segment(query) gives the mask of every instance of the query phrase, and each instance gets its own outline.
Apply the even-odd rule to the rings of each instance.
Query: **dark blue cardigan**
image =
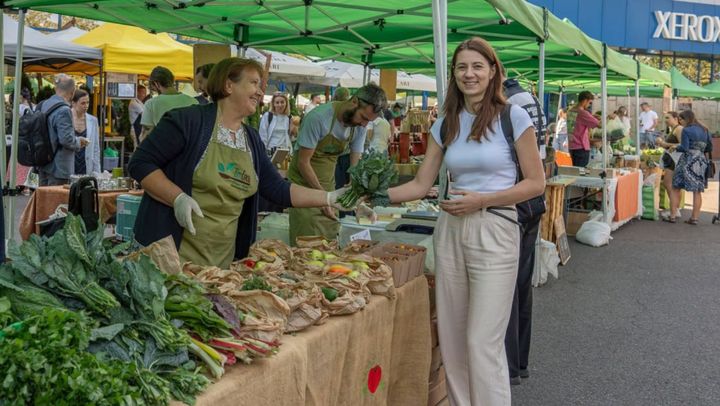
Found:
[[[195,168],[209,143],[217,116],[217,105],[214,103],[175,109],[167,113],[133,155],[128,165],[129,174],[139,182],[156,169],[162,169],[166,176],[188,195],[192,196],[192,181]],[[256,236],[259,196],[285,208],[291,206],[290,183],[282,178],[267,156],[257,131],[245,125],[251,147],[255,170],[259,180],[258,193],[247,199],[239,219],[236,240],[235,259],[246,257],[250,245],[255,241]],[[173,208],[158,201],[145,193],[141,202],[134,228],[136,240],[143,245],[150,244],[169,235],[173,236],[176,246],[180,247],[183,230],[175,218]]]

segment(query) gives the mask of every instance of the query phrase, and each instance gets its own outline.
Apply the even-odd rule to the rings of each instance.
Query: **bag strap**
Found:
[[[523,180],[523,176],[515,147],[515,143],[514,134],[511,116],[511,112],[512,104],[506,104],[500,116],[501,127],[506,141],[509,147],[511,157],[516,167],[516,184]]]
[[[58,102],[49,108],[48,111],[44,113],[45,115],[49,117],[53,112],[63,106],[68,106],[67,103],[63,102]],[[43,110],[38,110],[41,111]]]
[[[274,115],[271,110],[270,112],[269,110],[268,115],[268,127],[272,121],[274,117]]]

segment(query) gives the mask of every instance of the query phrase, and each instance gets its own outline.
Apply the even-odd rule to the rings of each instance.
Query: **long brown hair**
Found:
[[[275,93],[272,97],[270,104],[270,111],[276,114],[286,115],[290,116],[290,107],[288,97],[283,93]],[[277,98],[281,98],[285,100],[285,107],[283,111],[278,113],[275,110],[274,102]]]
[[[469,106],[468,110],[475,112],[476,117],[471,130],[470,139],[480,142],[487,131],[492,131],[492,125],[502,111],[506,102],[503,92],[503,73],[504,69],[493,47],[483,39],[476,36],[461,43],[454,51],[451,68],[453,72],[450,76],[447,93],[443,108],[448,136],[444,141],[444,147],[448,146],[458,138],[460,126],[459,118],[462,111],[465,107],[465,99],[457,84],[454,71],[458,55],[462,50],[471,50],[479,53],[485,57],[491,66],[495,68],[495,75],[490,80],[482,101],[473,106]]]
[[[686,123],[687,124],[683,127],[689,127],[689,126],[694,124],[699,126],[708,131],[708,127],[706,126],[698,120],[697,119],[693,111],[691,110],[684,110],[679,113],[679,117],[683,119]]]

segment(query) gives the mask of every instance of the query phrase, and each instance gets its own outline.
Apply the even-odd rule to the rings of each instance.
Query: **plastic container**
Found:
[[[131,195],[127,194],[122,194],[117,197],[116,230],[115,234],[117,239],[121,241],[131,241],[134,237],[134,226],[142,196]]]
[[[106,170],[111,171],[115,168],[119,166],[119,157],[111,157],[105,156],[103,159],[103,169]]]

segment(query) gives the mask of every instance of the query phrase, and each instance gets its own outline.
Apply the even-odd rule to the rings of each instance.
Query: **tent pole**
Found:
[[[2,150],[0,153],[0,188],[4,187],[6,179],[7,158],[6,154],[5,119],[5,109],[3,105],[0,109],[0,140],[2,140]],[[11,233],[6,220],[9,218],[9,214],[7,200],[1,197],[2,202],[4,235],[6,237]],[[0,71],[3,76],[5,75],[5,59],[4,46],[0,46]],[[0,39],[3,39],[0,43],[4,44],[4,12],[3,17],[0,21]],[[4,86],[0,86],[0,100],[4,101],[5,99]],[[0,244],[5,244],[4,239]]]
[[[635,80],[635,127],[636,131],[635,132],[636,152],[639,158],[640,156],[640,110],[639,103],[640,105],[639,98],[640,100],[639,91],[640,87],[639,86],[639,80]]]
[[[539,71],[537,93],[537,97],[539,101],[540,107],[544,109],[544,92],[545,70],[545,46],[544,41],[540,40],[539,43]],[[538,114],[542,114],[539,111]]]
[[[607,154],[608,150],[607,145],[607,72],[606,59],[607,45],[603,43],[603,65],[601,69],[601,93],[602,103],[601,112],[602,116],[601,120],[602,130],[602,164],[603,172],[607,171]],[[608,215],[607,211],[608,201],[608,195],[607,182],[603,176],[602,210],[603,208],[603,220],[606,224],[608,221]]]
[[[562,107],[563,87],[561,86],[560,88],[557,107],[556,114],[555,123],[556,123],[555,127],[555,131],[553,141],[557,140],[560,128],[559,121],[560,119],[559,114]],[[561,150],[561,147],[558,143],[558,146]]]
[[[436,71],[436,95],[438,107],[438,112],[442,115],[447,87],[447,1],[445,0],[432,0],[433,35],[435,39],[433,43],[434,51],[434,59]],[[446,165],[443,163],[440,170],[439,177],[439,190],[443,193],[448,187],[448,174]],[[441,195],[440,198],[443,199],[446,197]]]
[[[544,40],[539,40],[539,73],[537,91],[537,99],[539,103],[540,111],[537,112],[539,122],[542,122],[544,111],[544,95],[545,89],[544,85],[545,77],[545,45]],[[547,134],[547,130],[546,133],[537,135],[541,141],[540,150],[540,155],[543,160],[546,158]]]
[[[10,189],[14,189],[16,185],[16,170],[19,121],[19,103],[21,96],[21,86],[23,63],[25,16],[25,9],[20,9],[18,16],[18,22],[17,45],[15,63],[15,76],[13,108],[12,135],[12,141],[10,161],[9,178]],[[14,240],[15,217],[14,215],[15,197],[11,195],[9,203],[9,216],[8,220],[10,232],[7,236],[10,241]]]

